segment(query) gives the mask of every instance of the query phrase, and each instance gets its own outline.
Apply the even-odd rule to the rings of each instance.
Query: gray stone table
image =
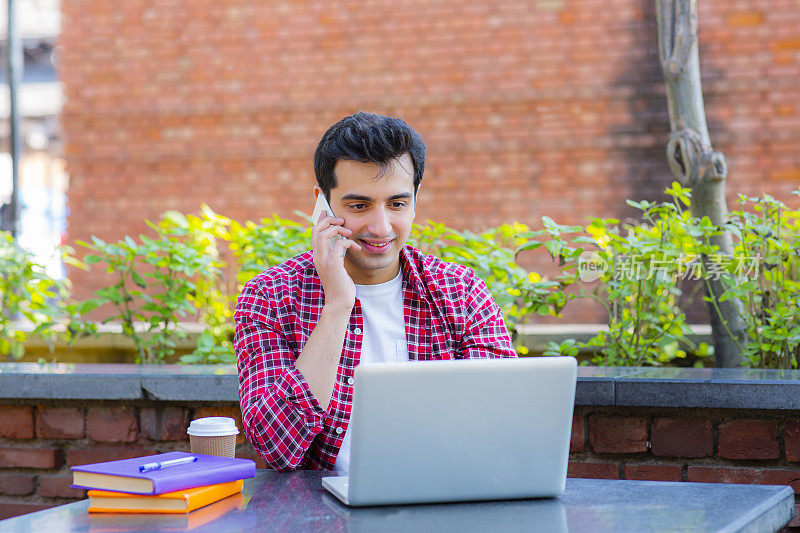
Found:
[[[246,480],[243,493],[186,515],[120,515],[88,514],[86,500],[6,520],[0,522],[0,532],[174,531],[191,530],[196,532],[259,531],[313,532],[326,531],[380,532],[389,531],[473,532],[538,531],[544,532],[667,531],[767,532],[779,530],[794,516],[794,493],[789,486],[716,484],[613,480],[567,479],[566,493],[557,499],[520,500],[468,503],[348,508],[321,488],[322,472],[302,471],[288,473],[260,470],[255,478]]]

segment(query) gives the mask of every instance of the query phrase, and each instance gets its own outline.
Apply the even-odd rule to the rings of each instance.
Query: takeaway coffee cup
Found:
[[[234,458],[235,454],[236,437],[239,431],[233,418],[225,417],[207,417],[193,420],[187,430],[190,437],[191,452],[195,453]]]

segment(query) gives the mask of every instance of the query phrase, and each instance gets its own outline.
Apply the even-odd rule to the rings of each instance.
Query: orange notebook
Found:
[[[186,513],[218,501],[231,495],[241,492],[243,485],[243,479],[224,483],[165,493],[158,495],[140,495],[116,492],[96,490],[89,490],[87,494],[90,501],[88,511],[96,513]]]
[[[240,492],[224,499],[188,513],[170,514],[136,513],[138,514],[92,513],[88,514],[90,533],[114,533],[152,531],[190,531],[216,521],[228,513],[234,511],[240,511],[244,506],[244,498]],[[250,529],[255,529],[254,523]],[[209,528],[203,527],[204,532]],[[220,523],[225,523],[223,518]]]

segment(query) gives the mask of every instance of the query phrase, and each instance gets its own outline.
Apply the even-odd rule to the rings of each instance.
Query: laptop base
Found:
[[[348,490],[349,480],[349,476],[332,476],[328,477],[322,477],[322,486],[346,505],[349,505]]]

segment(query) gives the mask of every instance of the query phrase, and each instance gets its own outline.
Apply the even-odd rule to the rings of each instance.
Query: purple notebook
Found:
[[[108,490],[127,493],[156,495],[174,491],[255,477],[255,462],[248,459],[227,458],[215,456],[182,452],[170,452],[129,459],[96,463],[71,467],[73,474],[73,488]],[[170,460],[193,456],[199,458],[195,462],[171,466],[141,473],[139,467],[144,464]]]

